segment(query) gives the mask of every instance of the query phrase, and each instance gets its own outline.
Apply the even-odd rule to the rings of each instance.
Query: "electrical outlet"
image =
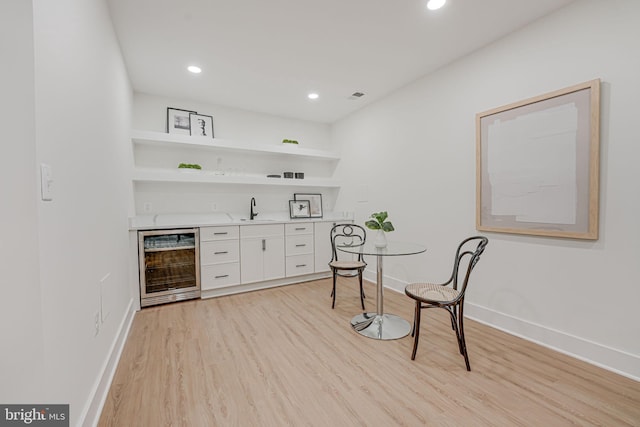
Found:
[[[145,213],[150,213],[152,210],[152,203],[148,202],[145,202],[143,206],[143,209]]]
[[[100,315],[99,311],[97,312],[95,312],[94,319],[95,329],[94,336],[96,336],[99,334],[100,326]]]

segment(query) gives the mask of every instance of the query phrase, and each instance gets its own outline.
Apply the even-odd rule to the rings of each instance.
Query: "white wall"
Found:
[[[35,158],[36,146],[35,131],[33,123],[35,117],[32,3],[22,0],[9,0],[0,3],[0,56],[4,59],[0,71],[0,91],[2,98],[0,105],[0,126],[2,133],[0,140],[0,157],[3,161],[0,170],[0,219],[3,225],[0,240],[0,287],[2,294],[0,301],[0,335],[2,342],[0,354],[0,402],[7,403],[42,402],[42,396],[38,384],[44,372],[44,356],[42,322],[40,307],[41,294],[39,278],[38,256],[37,207],[36,201],[37,175]]]
[[[160,132],[166,132],[167,107],[196,111],[213,117],[214,137],[240,144],[263,145],[279,145],[284,138],[298,140],[301,147],[328,150],[332,150],[330,129],[329,125],[246,111],[234,108],[136,93],[134,97],[133,124],[134,129]],[[288,213],[288,200],[292,199],[294,192],[319,192],[323,194],[323,204],[326,211],[333,209],[337,191],[324,188],[240,185],[137,183],[135,187],[136,214],[197,213],[211,213],[213,204],[218,212],[248,215],[251,196],[256,198],[261,218],[267,214]],[[136,166],[152,168],[176,168],[179,163],[198,163],[207,171],[219,170],[226,174],[249,175],[281,174],[285,171],[304,172],[306,177],[331,177],[335,171],[336,162],[308,160],[286,156],[244,153],[238,154],[200,149],[181,149],[147,146],[135,148]],[[145,203],[151,205],[150,211],[144,212]]]
[[[1,151],[3,163],[0,173],[3,229],[0,260],[3,293],[0,312],[3,344],[0,354],[0,400],[4,403],[70,403],[71,425],[80,425],[92,404],[95,412],[94,398],[132,299],[128,281],[128,251],[127,218],[132,198],[128,175],[131,159],[129,135],[132,93],[104,1],[65,0],[57,2],[10,0],[1,4],[0,29],[3,63],[0,68],[2,137]],[[39,201],[39,173],[37,165],[47,163],[53,167],[54,199],[50,202]],[[99,334],[94,337],[94,316],[102,313]]]
[[[336,174],[349,179],[338,197],[336,210],[355,210],[357,222],[363,222],[372,211],[388,210],[397,230],[393,237],[399,240],[414,240],[428,244],[427,254],[386,261],[385,272],[397,290],[413,280],[438,280],[447,278],[455,245],[466,236],[475,234],[475,113],[597,78],[602,78],[600,239],[596,242],[487,233],[490,243],[475,273],[466,304],[469,316],[631,376],[640,379],[640,312],[636,306],[640,299],[638,250],[640,199],[640,171],[636,166],[640,153],[637,135],[640,63],[640,1],[620,0],[606,2],[580,1],[418,81],[334,125],[334,143],[342,147],[343,157]]]

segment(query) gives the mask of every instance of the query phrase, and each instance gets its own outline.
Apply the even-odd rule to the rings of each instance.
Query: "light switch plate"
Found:
[[[52,175],[52,169],[50,165],[45,164],[41,164],[41,199],[44,201],[49,201],[53,200],[52,187],[53,180]]]

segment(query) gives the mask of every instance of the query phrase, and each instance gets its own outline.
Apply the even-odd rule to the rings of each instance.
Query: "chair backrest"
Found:
[[[453,269],[452,275],[448,283],[452,282],[453,288],[460,290],[459,299],[463,298],[468,284],[470,275],[480,258],[488,243],[488,238],[481,236],[474,236],[466,239],[461,242],[457,249]]]
[[[337,261],[340,253],[343,259],[351,256],[352,255],[337,250],[336,245],[349,245],[358,246],[364,244],[366,240],[366,232],[364,228],[358,225],[349,223],[337,224],[332,227],[330,234],[332,249],[332,261]],[[362,260],[362,254],[357,259]]]

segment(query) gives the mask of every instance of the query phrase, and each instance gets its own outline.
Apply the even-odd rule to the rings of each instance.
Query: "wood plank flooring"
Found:
[[[137,313],[98,425],[103,426],[547,426],[640,426],[640,383],[593,366],[469,320],[465,326],[472,372],[467,372],[445,310],[425,310],[417,359],[411,362],[412,337],[382,342],[359,336],[350,328],[350,317],[361,312],[355,279],[340,279],[335,310],[331,309],[329,279],[213,299],[189,301],[144,309]],[[404,295],[385,290],[385,311],[412,320],[413,302]],[[373,284],[365,285],[367,311],[375,311],[375,292]]]

